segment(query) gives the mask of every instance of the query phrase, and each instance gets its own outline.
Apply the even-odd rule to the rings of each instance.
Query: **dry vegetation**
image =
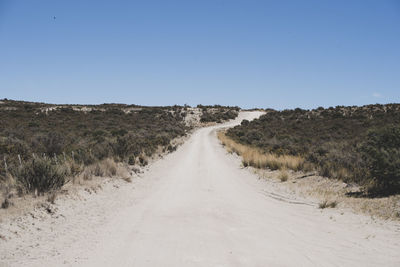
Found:
[[[313,110],[304,110],[300,109],[279,111],[267,110],[266,114],[253,121],[243,121],[241,125],[228,130],[226,135],[237,143],[234,147],[244,158],[244,164],[261,168],[280,169],[284,167],[294,170],[308,171],[314,169],[322,176],[341,180],[347,183],[356,183],[362,186],[364,195],[369,197],[396,194],[400,193],[400,104],[389,104],[387,105],[371,105],[360,107],[346,107],[340,106],[328,109],[320,108]]]
[[[286,170],[288,180],[283,183],[281,179],[282,175],[282,170],[271,170],[267,169],[251,168],[254,173],[261,178],[268,184],[268,189],[275,193],[285,196],[293,197],[297,200],[309,202],[317,207],[325,207],[324,203],[328,204],[333,203],[344,213],[350,210],[356,213],[369,215],[374,218],[378,218],[396,220],[400,220],[400,195],[393,195],[382,197],[369,198],[365,197],[351,197],[357,196],[362,188],[354,183],[347,184],[337,179],[322,177],[315,172],[309,172]],[[333,208],[329,205],[324,208]]]
[[[222,132],[218,132],[218,137],[229,152],[232,152],[242,156],[242,162],[245,167],[250,166],[258,168],[268,168],[272,170],[284,170],[288,169],[297,170],[304,168],[304,159],[298,156],[284,155],[277,155],[269,153],[263,153],[260,149],[240,144],[225,135],[225,133],[221,131]]]
[[[128,174],[118,173],[120,164],[145,166],[154,154],[172,152],[176,150],[176,144],[172,141],[186,135],[194,126],[187,123],[193,109],[188,106],[151,107],[117,104],[87,105],[57,105],[9,100],[5,99],[0,102],[0,192],[3,196],[0,200],[3,208],[7,208],[13,196],[31,193],[35,195],[42,195],[48,192],[55,192],[70,181],[87,180],[94,176],[105,177],[118,176],[129,182],[131,179]],[[202,117],[214,122],[237,117],[237,108],[217,106],[202,107],[198,109]]]
[[[282,182],[286,182],[288,180],[289,176],[289,175],[286,169],[282,170],[281,170],[279,174],[279,180]]]
[[[202,113],[200,120],[200,122],[204,123],[208,123],[213,122],[219,123],[236,118],[240,109],[239,107],[224,107],[219,105],[209,106],[198,105],[197,108],[201,109]]]
[[[319,208],[321,209],[330,208],[335,208],[337,206],[337,202],[335,201],[331,201],[325,200],[319,204]]]
[[[269,110],[267,114],[252,122],[245,121],[239,126],[230,129],[226,132],[219,132],[218,137],[229,152],[233,152],[242,156],[242,162],[244,166],[252,166],[254,171],[261,177],[267,178],[274,191],[312,200],[320,209],[340,207],[352,211],[386,219],[400,219],[400,197],[399,192],[400,174],[400,129],[400,105],[372,105],[363,107],[339,107],[325,110],[321,108],[312,111],[296,110],[280,112]]]

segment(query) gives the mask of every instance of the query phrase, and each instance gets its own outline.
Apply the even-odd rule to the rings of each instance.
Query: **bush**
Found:
[[[325,200],[319,204],[319,208],[321,209],[330,208],[335,208],[337,206],[337,202],[335,201],[329,201]]]
[[[135,158],[132,154],[130,157],[129,155],[128,162],[129,165],[134,165],[135,163]]]
[[[169,153],[170,152],[171,153],[177,150],[177,147],[172,145],[168,145],[167,149]]]
[[[366,142],[362,145],[363,157],[367,165],[372,181],[367,186],[368,192],[379,194],[390,194],[400,190],[400,127],[393,126],[389,126],[384,128],[369,131],[368,133]]]
[[[140,165],[142,166],[146,166],[148,163],[148,161],[144,155],[141,155],[138,157]]]
[[[65,168],[57,165],[50,160],[46,159],[37,158],[25,163],[24,165],[19,167],[14,174],[17,182],[20,187],[20,189],[26,192],[35,192],[41,194],[48,191],[55,190],[61,188],[65,184],[66,180],[67,172]]]

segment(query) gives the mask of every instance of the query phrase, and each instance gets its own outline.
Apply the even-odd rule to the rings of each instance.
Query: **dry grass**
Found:
[[[282,169],[284,170],[281,170],[278,178],[279,178],[281,182],[286,182],[288,180],[289,176],[289,175],[286,169]]]
[[[280,180],[281,170],[253,169],[254,173],[265,180],[274,191],[284,194],[295,195],[303,199],[307,199],[317,204],[318,209],[321,203],[321,208],[325,206],[324,203],[329,204],[336,201],[336,207],[345,212],[350,210],[357,214],[371,215],[374,218],[380,218],[386,220],[391,220],[400,221],[400,195],[396,195],[385,197],[374,198],[358,197],[353,197],[348,195],[349,192],[361,192],[360,187],[355,184],[347,184],[337,179],[330,179],[311,173],[307,175],[303,172],[288,172],[290,182],[280,183],[275,182]]]
[[[13,196],[14,195],[12,191],[15,186],[16,182],[14,177],[10,174],[8,172],[4,178],[4,179],[0,185],[0,200],[3,198],[2,202],[1,200],[0,208],[2,209],[6,209],[10,207],[14,203],[10,200]]]
[[[303,169],[305,162],[303,158],[298,156],[284,155],[277,155],[266,153],[261,152],[259,149],[243,145],[238,143],[226,136],[224,132],[218,132],[218,137],[222,143],[227,149],[231,153],[233,152],[241,156],[244,167],[250,166],[258,168],[267,168],[273,170],[281,170],[290,169],[295,171]]]
[[[120,174],[118,172],[119,168],[118,164],[112,159],[107,158],[97,163],[90,165],[86,167],[81,171],[79,175],[77,175],[73,178],[73,182],[79,184],[83,181],[92,180],[93,177],[113,177]]]
[[[319,204],[319,208],[321,209],[330,208],[335,208],[337,206],[337,202],[335,201],[331,201],[325,200]]]
[[[358,198],[346,196],[346,193],[360,189],[355,185],[349,185],[337,179],[329,179],[316,175],[309,175],[301,179],[297,179],[312,169],[312,165],[307,165],[302,158],[290,156],[276,156],[262,153],[258,150],[238,143],[227,137],[223,132],[219,132],[218,137],[229,153],[235,153],[242,156],[243,165],[256,167],[255,171],[262,177],[276,178],[283,182],[288,180],[292,180],[296,183],[281,183],[283,192],[290,191],[297,194],[302,197],[314,199],[317,202],[320,209],[331,208],[336,208],[339,204],[345,208],[349,208],[356,213],[366,214],[384,219],[390,219],[399,220],[400,216],[400,196],[398,195],[382,198]],[[339,177],[345,177],[347,170],[338,168],[336,171]],[[296,171],[289,174],[288,169]],[[274,188],[278,191],[278,187]],[[277,184],[272,185],[279,186]]]
[[[117,164],[114,160],[110,159],[106,159],[87,167],[85,171],[84,172],[84,179],[87,180],[91,179],[91,176],[106,177],[111,177],[116,175],[117,173],[117,168],[118,168]]]
[[[130,169],[127,169],[125,165],[119,164],[117,167],[117,172],[116,176],[119,177],[123,180],[129,183],[133,182],[132,181],[132,178],[130,173],[129,170]]]
[[[57,197],[57,191],[52,191],[54,192],[50,192],[47,197],[47,201],[51,203],[51,204],[55,204],[55,201]]]

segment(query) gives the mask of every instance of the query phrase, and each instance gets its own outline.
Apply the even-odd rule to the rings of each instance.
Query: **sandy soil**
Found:
[[[400,266],[400,224],[388,221],[374,220],[366,216],[344,213],[337,209],[318,209],[315,203],[294,196],[276,195],[269,186],[250,171],[241,168],[239,158],[227,153],[216,138],[216,130],[223,126],[219,125],[200,129],[193,133],[190,139],[175,152],[152,164],[146,172],[129,183],[119,180],[108,180],[100,192],[84,191],[75,198],[66,196],[60,197],[55,204],[38,208],[28,215],[12,221],[3,220],[0,224],[0,266],[205,266]],[[239,118],[227,126],[232,126],[244,118],[250,119],[259,116],[259,113],[240,113]]]
[[[400,195],[396,195],[376,198],[359,197],[355,196],[349,196],[348,193],[357,192],[361,192],[362,189],[357,184],[348,184],[336,179],[319,176],[314,172],[305,173],[301,171],[295,171],[289,170],[284,172],[288,174],[288,180],[284,182],[280,181],[281,170],[258,169],[251,167],[246,167],[254,173],[267,184],[268,191],[274,194],[278,194],[287,196],[293,196],[298,199],[302,198],[306,198],[308,203],[314,202],[316,206],[324,202],[331,203],[336,203],[336,208],[340,208],[340,213],[349,212],[371,216],[372,219],[394,220],[400,223]]]

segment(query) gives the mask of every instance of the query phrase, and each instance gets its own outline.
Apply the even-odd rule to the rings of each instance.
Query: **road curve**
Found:
[[[144,176],[134,190],[122,190],[119,205],[115,202],[111,211],[103,210],[109,213],[101,224],[92,225],[97,237],[91,241],[89,236],[76,237],[76,242],[71,243],[52,260],[44,258],[34,263],[38,265],[45,263],[85,266],[400,266],[400,240],[398,231],[371,223],[364,217],[350,214],[341,215],[332,211],[321,211],[314,206],[293,204],[280,201],[262,194],[261,182],[247,170],[241,168],[233,156],[227,154],[216,138],[216,130],[222,127],[235,125],[244,118],[253,119],[261,114],[254,112],[243,112],[238,119],[228,124],[202,128],[193,133],[189,140],[174,153],[153,164],[150,169]],[[80,248],[80,257],[75,257]],[[131,196],[132,201],[124,201]],[[333,212],[331,216],[325,213]]]

